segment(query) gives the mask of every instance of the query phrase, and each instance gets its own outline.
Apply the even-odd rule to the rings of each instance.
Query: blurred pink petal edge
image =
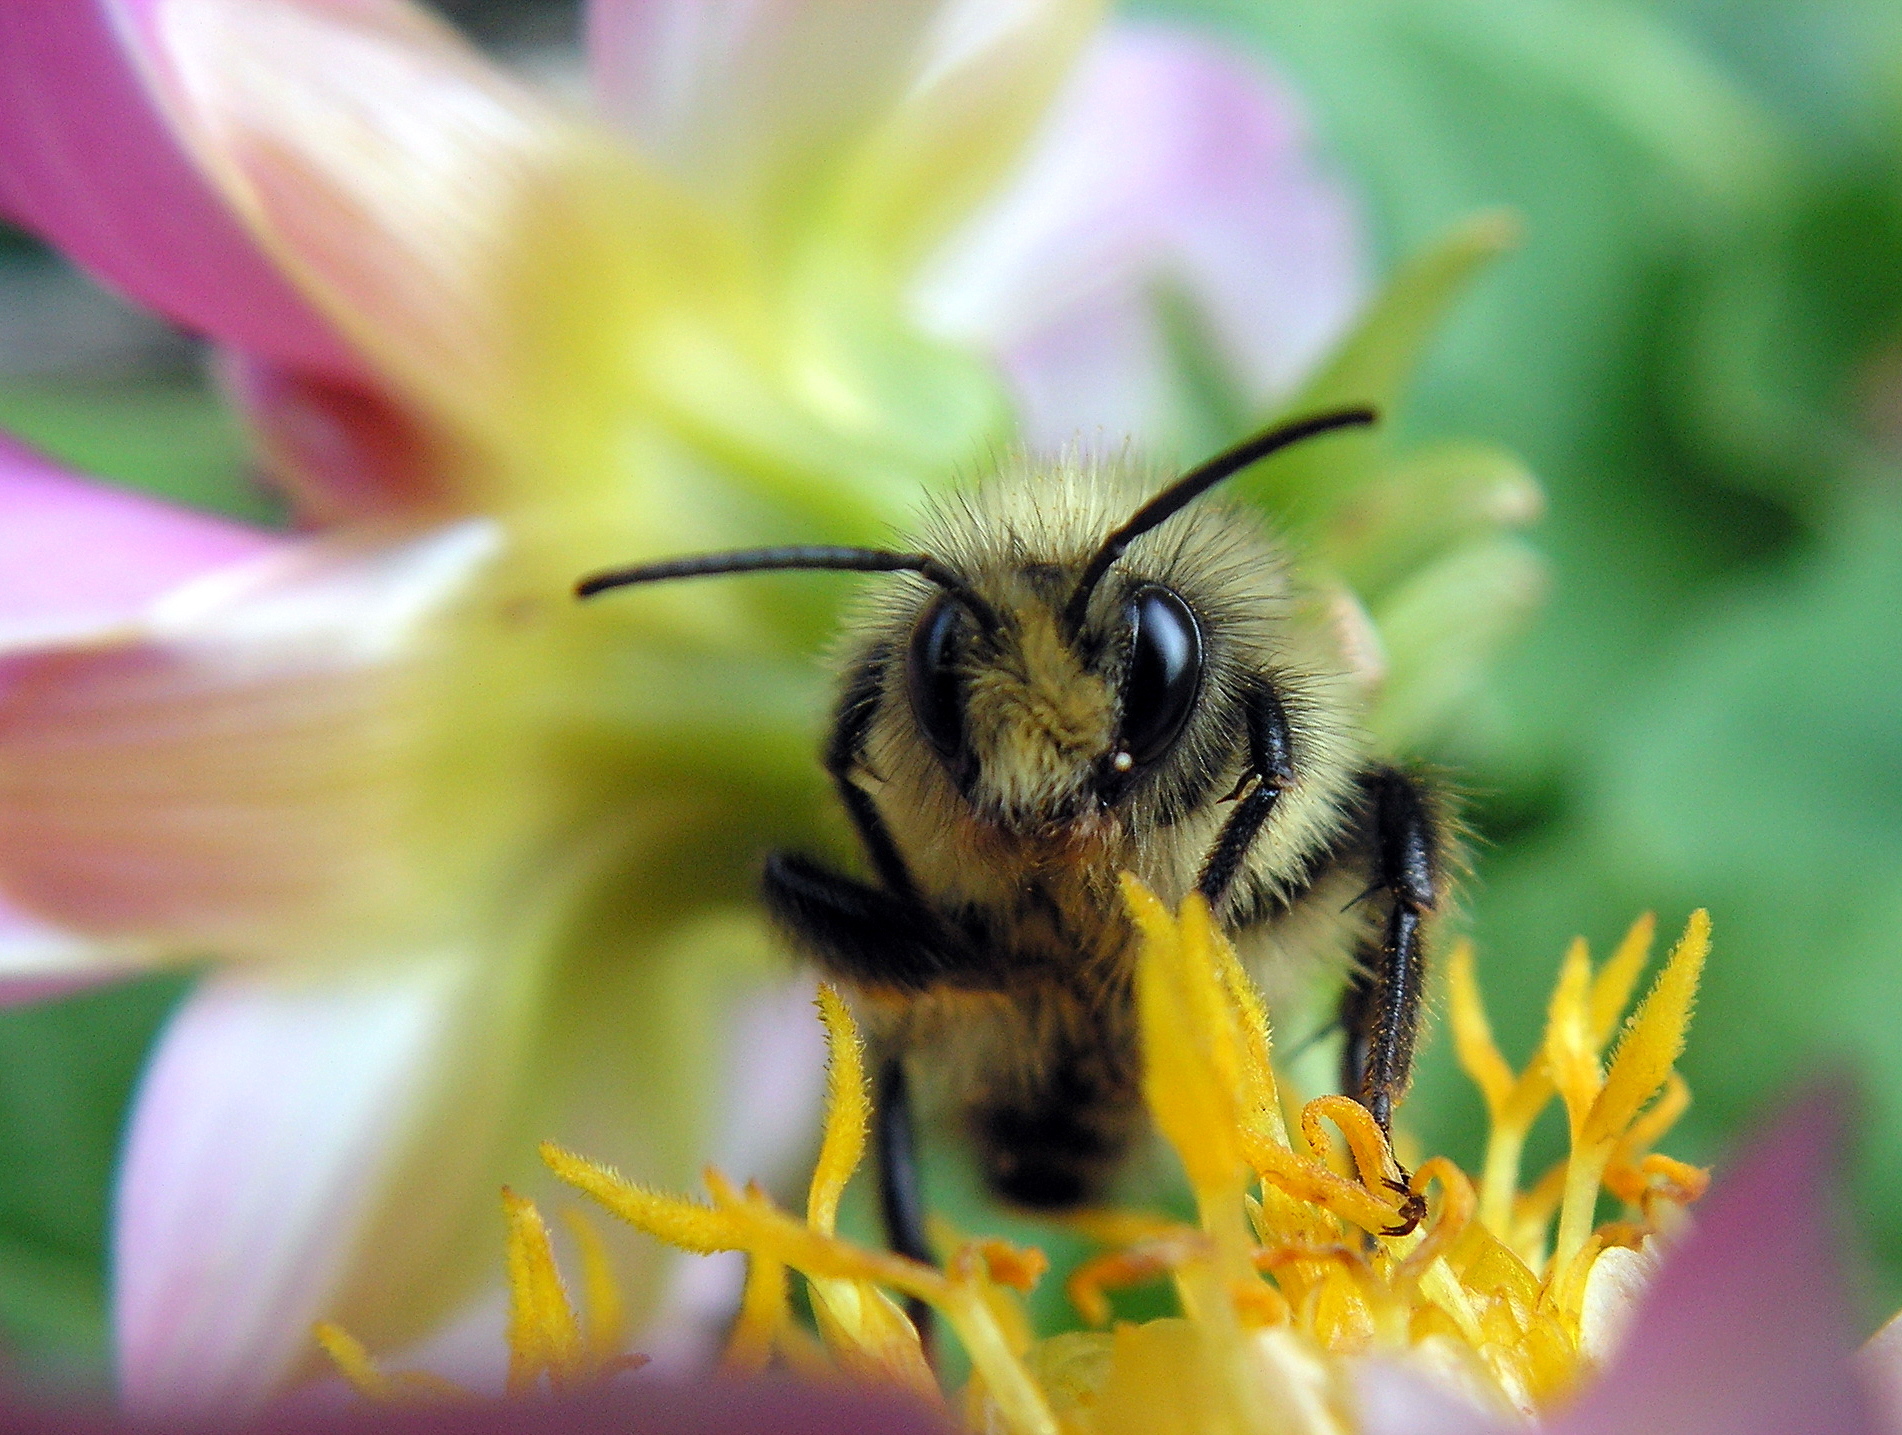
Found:
[[[647,153],[697,190],[716,201],[767,188],[765,172],[798,164],[879,116],[900,93],[936,13],[949,8],[938,0],[886,0],[875,6],[837,0],[598,0],[587,7],[587,46],[596,96],[602,110],[625,126]]]
[[[1188,300],[1238,377],[1243,399],[1261,406],[1287,393],[1341,336],[1365,296],[1357,219],[1347,195],[1317,168],[1296,101],[1252,62],[1204,38],[1152,24],[1109,26],[1087,49],[1012,182],[949,242],[924,273],[915,292],[924,321],[943,334],[991,348],[1014,383],[1028,441],[1048,447],[1082,435],[1151,434],[1169,399],[1170,358],[1156,301],[1170,290]]]
[[[55,644],[126,632],[161,596],[214,571],[277,551],[284,541],[269,534],[78,479],[42,455],[0,435],[0,658]],[[29,914],[0,892],[0,1006],[57,998],[124,974],[124,968],[101,964],[98,945]],[[0,698],[5,694],[6,670],[0,664]]]
[[[92,942],[43,923],[12,905],[0,893],[0,1008],[55,1000],[120,978],[123,970],[100,962],[100,954]]]
[[[25,650],[0,657],[0,743],[8,800],[0,809],[0,870],[14,902],[42,920],[85,932],[159,962],[204,954],[235,960],[333,956],[412,942],[434,923],[437,860],[454,835],[424,845],[408,840],[411,785],[440,727],[416,700],[430,673],[423,633],[462,598],[503,546],[499,524],[472,518],[383,545],[311,538],[201,576],[152,602],[137,626],[89,646]]]
[[[1693,1210],[1695,1225],[1665,1256],[1606,1369],[1545,1428],[1555,1435],[1876,1435],[1879,1430],[1854,1363],[1854,1328],[1832,1205],[1845,1127],[1844,1093],[1829,1089],[1798,1101],[1719,1173],[1710,1195]],[[1427,1386],[1419,1373],[1389,1364],[1371,1364],[1361,1389],[1366,1435],[1502,1435],[1507,1427]]]
[[[0,435],[0,654],[57,639],[82,638],[129,623],[162,594],[217,568],[254,559],[284,544],[283,538],[73,477],[44,457]]]
[[[289,363],[338,374],[357,372],[358,362],[326,322],[312,310],[255,244],[181,147],[145,79],[144,22],[165,0],[67,0],[61,3],[0,6],[0,210],[47,239],[110,286],[185,327]]]
[[[1888,1435],[1902,1435],[1902,1311],[1885,1323],[1865,1344],[1857,1357],[1858,1371],[1881,1418],[1881,1428]]]
[[[135,1410],[246,1409],[311,1357],[308,1333],[313,1321],[332,1315],[345,1277],[361,1259],[364,1227],[379,1215],[380,1175],[396,1167],[428,1108],[448,1101],[463,1110],[449,1075],[461,1057],[481,1060],[457,1029],[479,971],[453,954],[434,960],[408,959],[323,982],[288,973],[234,971],[208,978],[167,1025],[141,1085],[125,1150],[114,1225],[114,1310],[121,1399]],[[467,1146],[482,1146],[481,1110],[468,1109]],[[403,1214],[427,1234],[436,1212],[413,1208]]]

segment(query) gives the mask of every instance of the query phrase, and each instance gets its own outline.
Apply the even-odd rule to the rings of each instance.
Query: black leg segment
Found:
[[[877,646],[849,673],[836,711],[832,734],[824,751],[824,765],[881,883],[890,893],[910,896],[915,891],[908,869],[871,796],[853,780],[852,773],[864,765],[864,740],[878,709],[888,649]]]
[[[1438,824],[1419,781],[1397,770],[1381,769],[1362,775],[1362,786],[1368,798],[1374,883],[1372,891],[1384,895],[1388,905],[1378,949],[1368,953],[1345,997],[1342,1014],[1347,1039],[1343,1065],[1349,1092],[1357,1095],[1384,1129],[1389,1129],[1393,1108],[1409,1086],[1424,978],[1423,922],[1438,903],[1440,840]]]
[[[1280,796],[1294,778],[1289,727],[1286,715],[1272,685],[1264,679],[1251,691],[1247,716],[1250,745],[1250,766],[1237,790],[1241,799],[1221,829],[1196,885],[1212,907],[1218,907],[1243,867],[1247,853],[1266,824]]]
[[[937,1264],[925,1232],[925,1205],[917,1154],[914,1117],[904,1067],[899,1057],[889,1057],[880,1065],[874,1113],[874,1147],[882,1219],[889,1248],[898,1254],[929,1264]],[[916,1299],[907,1302],[907,1310],[929,1354],[932,1335],[930,1308]]]
[[[868,885],[797,854],[776,852],[766,859],[760,889],[769,914],[823,972],[865,988],[920,992],[938,984],[972,985],[974,963],[957,935],[916,900]]]

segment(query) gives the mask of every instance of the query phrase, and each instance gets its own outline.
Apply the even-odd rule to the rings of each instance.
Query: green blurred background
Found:
[[[1685,1070],[1697,1101],[1670,1149],[1709,1161],[1806,1073],[1845,1067],[1859,1074],[1865,1103],[1852,1210],[1871,1257],[1870,1317],[1902,1302],[1902,593],[1902,5],[1895,0],[1328,0],[1169,0],[1133,10],[1207,25],[1262,55],[1306,96],[1321,147],[1358,188],[1383,272],[1474,210],[1507,204],[1525,219],[1525,244],[1485,276],[1436,346],[1403,422],[1415,436],[1484,436],[1519,451],[1545,482],[1551,511],[1534,536],[1554,568],[1548,608],[1499,672],[1478,719],[1440,759],[1461,775],[1480,845],[1464,905],[1502,1044],[1516,1058],[1531,1048],[1559,951],[1576,931],[1603,953],[1638,911],[1655,909],[1667,934],[1698,904],[1713,909],[1718,943]],[[159,980],[0,1018],[0,1338],[39,1368],[84,1375],[104,1359],[104,1235],[112,1152],[141,1055],[181,986]],[[100,296],[24,240],[0,239],[0,423],[81,468],[208,507],[268,520],[237,438],[204,385],[192,346]],[[1429,1146],[1475,1160],[1481,1112],[1442,1038],[1430,1042],[1407,1118]],[[573,18],[561,3],[451,5],[484,42],[519,56],[558,57]]]

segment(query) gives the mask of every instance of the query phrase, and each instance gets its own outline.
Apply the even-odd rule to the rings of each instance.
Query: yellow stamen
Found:
[[[580,1256],[582,1274],[584,1347],[588,1364],[596,1369],[621,1358],[627,1338],[625,1305],[604,1242],[597,1227],[577,1210],[562,1211],[562,1218]]]
[[[826,1030],[828,1049],[827,1121],[808,1196],[807,1216],[814,1229],[830,1234],[836,1227],[837,1211],[842,1192],[862,1160],[869,1121],[870,1103],[866,1085],[862,1041],[841,996],[829,985],[821,985],[815,1000]]]
[[[1646,912],[1635,921],[1612,956],[1594,978],[1590,1006],[1593,1038],[1601,1048],[1611,1037],[1628,1006],[1639,976],[1649,956],[1655,933],[1655,916]]]
[[[577,1313],[569,1301],[556,1264],[549,1229],[533,1203],[505,1188],[502,1195],[505,1230],[505,1272],[511,1298],[505,1337],[510,1355],[506,1389],[515,1396],[535,1391],[545,1379],[552,1391],[601,1380],[647,1364],[647,1356],[621,1353],[624,1330],[623,1302],[598,1231],[576,1213],[566,1219],[581,1251],[586,1317]],[[376,1401],[472,1399],[472,1393],[429,1372],[383,1372],[361,1344],[339,1326],[323,1322],[313,1329],[317,1342],[359,1394]]]
[[[1624,1135],[1663,1084],[1682,1051],[1709,942],[1710,928],[1707,912],[1694,911],[1683,935],[1650,992],[1627,1023],[1606,1075],[1585,1112],[1573,1115],[1573,1148],[1555,1248],[1555,1264],[1561,1271],[1581,1263],[1605,1170]],[[1574,1282],[1581,1297],[1583,1274]]]
[[[959,1408],[969,1429],[1004,1435],[1100,1435],[1165,1429],[1343,1435],[1355,1428],[1348,1359],[1411,1356],[1530,1416],[1552,1407],[1590,1368],[1584,1310],[1650,1268],[1632,1247],[1669,1228],[1676,1209],[1701,1195],[1706,1174],[1651,1149],[1687,1107],[1689,1092],[1675,1070],[1708,944],[1708,919],[1697,913],[1606,1062],[1604,1052],[1647,959],[1653,924],[1641,918],[1598,972],[1581,941],[1567,951],[1539,1050],[1516,1072],[1495,1044],[1467,945],[1449,960],[1450,1008],[1460,1060],[1482,1091],[1493,1126],[1480,1186],[1444,1156],[1423,1160],[1408,1177],[1381,1128],[1359,1103],[1334,1095],[1285,1106],[1262,1001],[1199,897],[1173,912],[1130,878],[1124,893],[1138,934],[1136,1005],[1144,1054],[1143,1089],[1158,1128],[1175,1149],[1197,1200],[1193,1225],[1134,1210],[1091,1210],[1070,1221],[1105,1248],[1072,1270],[1065,1289],[1087,1322],[1109,1323],[1112,1290],[1156,1280],[1173,1281],[1180,1317],[1037,1340],[1021,1301],[1045,1271],[1042,1253],[941,1230],[945,1269],[843,1239],[835,1232],[841,1197],[865,1154],[870,1105],[862,1043],[846,1003],[828,987],[817,998],[830,1052],[825,1132],[802,1219],[708,1168],[705,1200],[660,1193],[549,1144],[542,1153],[553,1172],[635,1226],[689,1251],[743,1250],[749,1276],[724,1361],[728,1372],[751,1376],[780,1361],[803,1374],[898,1385],[935,1398],[936,1383],[901,1300],[930,1304],[969,1355],[973,1374]],[[512,1388],[600,1378],[620,1330],[597,1237],[580,1228],[586,1320],[568,1304],[545,1227],[531,1205],[508,1196]],[[1519,1189],[1525,1133],[1556,1096],[1565,1103],[1573,1149],[1529,1191]],[[319,1335],[358,1389],[387,1400],[399,1386],[339,1331]],[[788,1275],[806,1280],[818,1338],[793,1320]],[[1624,1202],[1623,1218],[1593,1227],[1601,1190]]]
[[[561,1388],[582,1368],[584,1344],[581,1329],[560,1278],[548,1229],[533,1203],[504,1188],[502,1200],[507,1228],[505,1263],[511,1297],[507,1330],[510,1359],[507,1387],[513,1395],[533,1389],[545,1375],[552,1387]]]
[[[1577,1142],[1603,1082],[1598,1043],[1594,1040],[1591,1018],[1591,974],[1588,948],[1580,937],[1570,944],[1562,965],[1559,981],[1550,1000],[1543,1052],[1546,1067],[1566,1109],[1573,1141]]]
[[[1137,977],[1137,1008],[1144,1055],[1144,1093],[1157,1126],[1178,1153],[1199,1201],[1227,1201],[1241,1188],[1243,1167],[1239,1136],[1244,1062],[1225,994],[1208,962],[1198,962],[1187,938],[1204,934],[1207,908],[1198,895],[1186,901],[1181,923],[1134,877],[1124,876],[1124,895],[1142,938]]]
[[[1627,1023],[1586,1130],[1587,1139],[1595,1143],[1610,1143],[1621,1137],[1661,1087],[1684,1047],[1710,940],[1709,914],[1701,909],[1691,915],[1687,928],[1650,993]]]
[[[376,1365],[366,1348],[343,1328],[333,1323],[320,1322],[313,1328],[316,1340],[344,1377],[361,1395],[373,1400],[388,1402],[400,1398],[394,1380]]]
[[[728,1374],[743,1378],[763,1372],[770,1362],[788,1319],[787,1271],[783,1262],[766,1255],[750,1252],[740,1311],[728,1340],[721,1365]]]

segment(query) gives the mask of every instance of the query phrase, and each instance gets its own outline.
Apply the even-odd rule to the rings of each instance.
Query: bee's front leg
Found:
[[[884,890],[835,871],[798,854],[774,853],[766,859],[760,889],[770,917],[824,973],[857,987],[915,994],[947,984],[969,987],[985,985],[979,961],[967,942],[913,895]]]
[[[1249,764],[1236,791],[1239,801],[1221,829],[1198,878],[1198,890],[1217,911],[1245,864],[1248,852],[1267,823],[1283,791],[1294,781],[1292,740],[1285,711],[1269,680],[1259,679],[1249,696],[1246,716],[1249,744]]]

